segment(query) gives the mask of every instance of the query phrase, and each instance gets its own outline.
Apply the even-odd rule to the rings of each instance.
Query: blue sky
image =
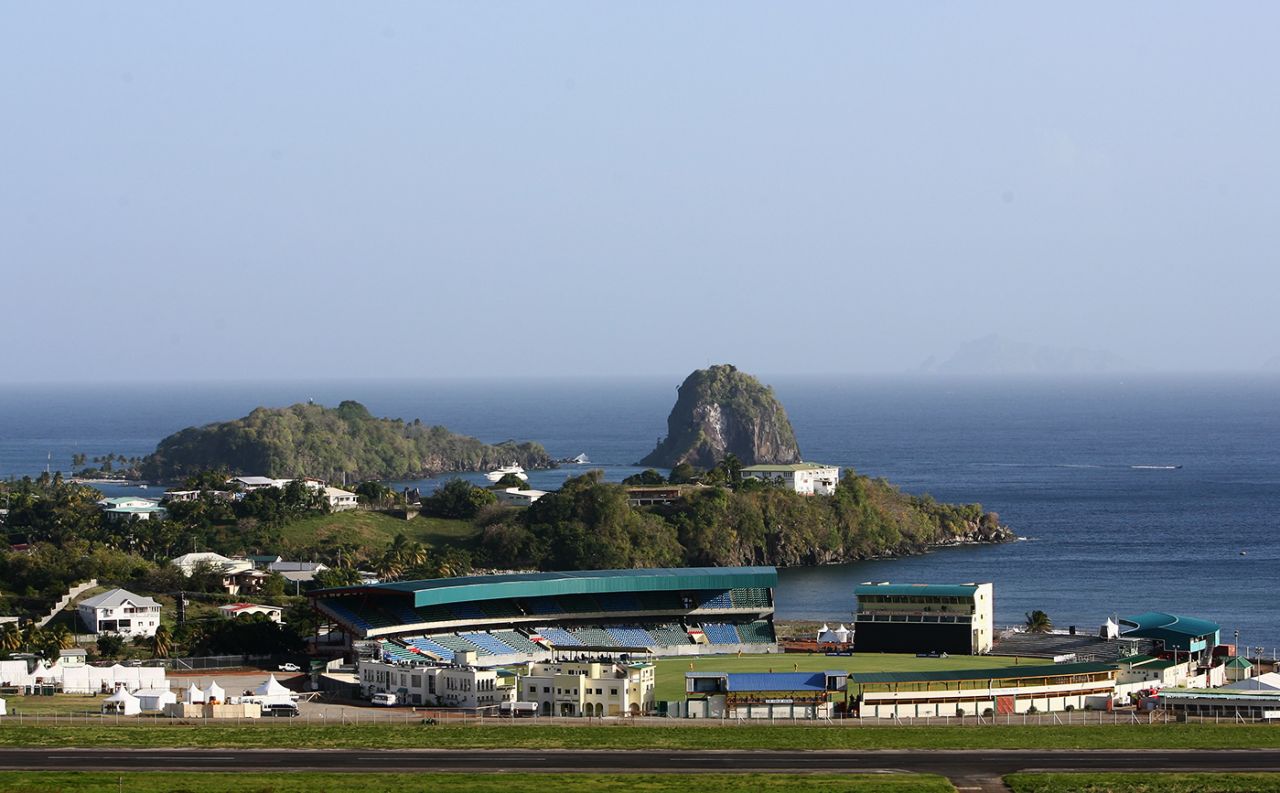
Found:
[[[1274,100],[1280,6],[1265,3],[903,4],[252,3],[127,5],[0,3],[0,319],[8,380],[674,374],[718,360],[763,373],[899,372],[987,333],[1040,344],[1105,348],[1155,370],[1255,369],[1280,350],[1274,304],[1280,107]]]

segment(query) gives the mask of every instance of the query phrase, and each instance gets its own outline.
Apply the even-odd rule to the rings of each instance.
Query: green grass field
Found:
[[[274,719],[257,724],[164,724],[146,721],[121,721],[120,725],[23,725],[9,718],[0,725],[0,745],[38,747],[101,746],[274,748],[286,744],[314,748],[373,748],[672,749],[1012,749],[1146,749],[1280,748],[1280,730],[1266,725],[1227,725],[1011,726],[864,727],[855,726],[674,724],[669,726],[515,724],[510,726],[442,725],[277,723]]]
[[[116,793],[121,790],[142,793],[342,793],[353,790],[418,792],[448,790],[452,793],[550,789],[562,793],[687,793],[690,778],[677,774],[513,774],[350,773],[290,772],[286,773],[152,772],[117,773],[107,772],[24,772],[0,771],[0,793],[68,791],[79,793]],[[814,789],[839,793],[950,793],[955,789],[942,777],[923,775],[848,775],[744,774],[699,774],[696,785],[700,793],[724,793],[747,790],[759,793],[797,793]]]
[[[369,548],[383,548],[391,542],[397,534],[403,533],[410,539],[436,546],[468,544],[475,536],[474,528],[468,521],[454,520],[421,516],[407,521],[377,512],[359,511],[347,511],[329,514],[311,516],[287,524],[281,529],[283,541],[292,545],[314,545],[321,542],[345,542]]]
[[[1016,793],[1280,793],[1280,774],[1252,773],[1020,773],[1007,776],[1004,781]]]
[[[657,661],[655,698],[659,701],[683,700],[685,693],[684,673],[689,671],[710,672],[777,672],[843,670],[853,672],[907,671],[996,668],[1015,665],[1015,658],[988,656],[954,656],[947,658],[918,658],[913,655],[889,654],[869,654],[844,657],[815,654],[766,654],[737,656],[708,656],[681,658],[664,658]]]

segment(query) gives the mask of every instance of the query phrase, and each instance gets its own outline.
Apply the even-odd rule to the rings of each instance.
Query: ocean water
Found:
[[[948,549],[917,557],[782,571],[776,599],[779,617],[847,621],[853,606],[852,587],[860,581],[947,582],[978,580],[995,582],[997,623],[1016,624],[1031,609],[1044,609],[1058,624],[1093,631],[1109,616],[1164,609],[1219,621],[1227,642],[1238,629],[1242,643],[1269,648],[1280,644],[1277,590],[1280,586],[1280,379],[1258,377],[1180,378],[1149,376],[1076,380],[974,381],[906,378],[768,378],[789,412],[805,458],[848,466],[945,501],[980,501],[1027,539],[1001,546]],[[586,452],[611,480],[623,478],[663,433],[678,379],[261,383],[102,386],[0,386],[0,477],[70,468],[71,453],[145,455],[165,435],[183,427],[243,415],[256,406],[358,399],[377,415],[425,420],[493,442],[511,438],[539,440],[558,458]],[[549,489],[580,470],[571,467],[531,474],[532,485]]]

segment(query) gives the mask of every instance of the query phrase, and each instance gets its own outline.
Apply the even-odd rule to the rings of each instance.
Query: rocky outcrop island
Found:
[[[794,433],[784,408],[771,389],[752,376],[726,364],[695,371],[687,377],[678,390],[678,398],[668,417],[668,435],[638,465],[668,468],[684,463],[703,468],[711,468],[731,454],[746,465],[795,463],[801,460]]]
[[[142,476],[154,481],[171,481],[207,470],[278,477],[310,476],[328,480],[407,479],[447,472],[485,470],[516,463],[526,468],[548,467],[552,461],[543,447],[538,443],[509,441],[494,445],[417,421],[373,417],[360,402],[344,401],[336,408],[301,403],[282,408],[257,408],[244,418],[184,429],[161,440],[155,452],[143,460]]]

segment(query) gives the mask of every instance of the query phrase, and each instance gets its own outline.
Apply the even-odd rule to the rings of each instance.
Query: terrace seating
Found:
[[[634,595],[642,610],[655,611],[680,611],[686,608],[686,598],[675,592],[641,592]]]
[[[437,635],[432,637],[435,641],[456,653],[461,652],[474,652],[478,656],[482,656],[493,655],[493,652],[470,641],[463,636],[448,634]]]
[[[459,634],[459,636],[471,642],[480,648],[486,650],[495,655],[499,655],[516,654],[516,650],[491,634],[482,632],[468,632]]]
[[[617,644],[609,633],[603,629],[592,627],[574,628],[571,633],[576,636],[583,645],[601,647],[610,647],[617,646]]]
[[[413,610],[415,615],[413,622],[421,622],[425,623],[454,621],[456,618],[453,612],[444,606],[440,605],[420,607]]]
[[[481,601],[476,604],[486,616],[496,618],[509,618],[523,616],[512,601],[508,600],[493,600],[489,601]]]
[[[532,641],[527,637],[517,631],[511,630],[491,631],[492,636],[513,649],[515,652],[526,653],[535,653],[544,651],[545,648]]]
[[[721,591],[705,591],[697,593],[698,601],[698,608],[703,609],[728,609],[734,607],[729,590]]]
[[[549,641],[553,645],[557,647],[582,646],[582,642],[575,636],[569,632],[559,627],[548,626],[535,629],[539,635]]]
[[[652,626],[648,626],[647,631],[655,640],[654,646],[676,646],[690,644],[692,640],[685,629],[677,624],[663,624]]]
[[[355,627],[366,629],[388,627],[401,624],[393,615],[386,612],[373,603],[363,602],[356,599],[331,599],[323,602],[337,615],[350,621]]]
[[[729,591],[733,607],[742,608],[767,608],[771,605],[768,590],[764,588],[736,588]]]
[[[412,647],[440,656],[444,661],[452,661],[455,654],[453,650],[427,637],[406,638],[405,643]]]
[[[657,645],[656,639],[647,631],[642,628],[631,626],[612,626],[604,629],[620,647],[648,647]]]
[[[754,622],[737,626],[738,633],[743,643],[748,644],[771,644],[777,642],[772,625],[769,621],[760,620]]]
[[[728,645],[735,645],[742,642],[737,631],[733,625],[721,623],[702,623],[701,627],[709,643],[713,644]]]

